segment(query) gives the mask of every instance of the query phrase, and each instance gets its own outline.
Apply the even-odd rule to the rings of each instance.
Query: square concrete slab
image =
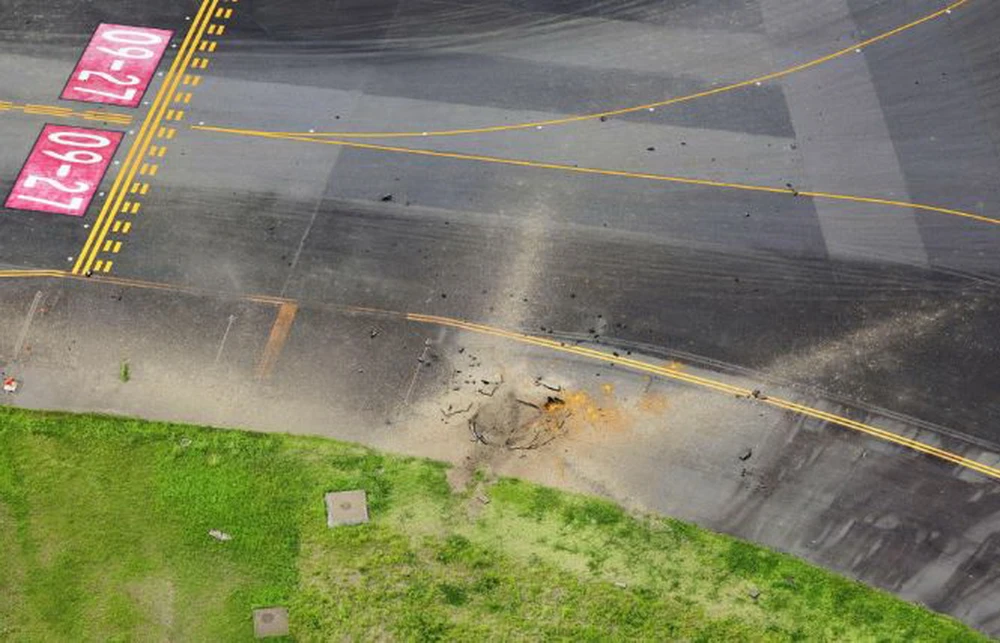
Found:
[[[254,633],[256,638],[263,638],[281,636],[289,635],[289,627],[288,612],[287,608],[279,607],[270,607],[268,608],[255,609],[253,613]]]
[[[334,527],[342,525],[354,525],[368,522],[369,518],[367,509],[366,492],[362,490],[351,490],[353,491],[332,492],[325,495],[325,501],[327,513],[327,521],[328,527]]]

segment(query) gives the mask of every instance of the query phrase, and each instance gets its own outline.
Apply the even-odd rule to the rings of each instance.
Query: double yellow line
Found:
[[[363,314],[386,315],[415,322],[454,328],[513,341],[616,365],[635,371],[651,374],[733,396],[752,398],[757,402],[856,431],[933,457],[968,469],[1000,481],[1000,469],[914,439],[845,417],[776,397],[755,395],[753,390],[718,380],[691,374],[674,367],[662,366],[585,347],[566,344],[555,340],[446,317],[353,306],[348,306],[349,311]],[[279,307],[279,314],[271,333],[264,357],[258,367],[258,376],[265,376],[273,366],[281,346],[286,339],[298,307],[297,301],[280,297],[244,295],[245,300]],[[87,282],[201,295],[211,295],[216,293],[170,284],[102,276],[93,280],[87,280],[63,271],[51,270],[15,270],[0,270],[0,278],[62,278],[79,279]]]
[[[6,101],[0,101],[0,111],[20,111],[24,114],[50,116],[58,118],[80,118],[85,120],[98,121],[120,125],[129,125],[132,121],[132,117],[126,114],[121,114],[113,112],[105,112],[97,110],[90,110],[79,112],[67,107],[37,104],[26,104],[22,105]]]
[[[194,53],[220,0],[203,0],[201,5],[155,98],[151,107],[105,200],[99,215],[72,269],[72,275],[88,274],[124,201],[127,191],[125,187],[131,184],[167,111],[182,77],[189,66]]]
[[[615,355],[591,348],[570,345],[553,340],[444,317],[410,313],[404,317],[411,321],[456,328],[476,333],[489,335],[622,366],[626,368],[659,376],[713,390],[724,394],[748,398],[753,397],[757,402],[860,432],[876,438],[902,446],[969,469],[1000,481],[1000,469],[904,436],[838,415],[776,397],[754,395],[754,391],[718,380],[697,376],[675,369]]]

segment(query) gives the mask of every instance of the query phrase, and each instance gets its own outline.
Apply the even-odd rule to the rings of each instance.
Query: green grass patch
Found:
[[[777,553],[668,518],[629,515],[614,504],[513,480],[488,483],[477,475],[491,501],[483,505],[470,494],[451,494],[440,463],[389,456],[352,445],[316,438],[269,435],[85,415],[50,414],[0,408],[0,640],[252,640],[251,608],[272,605],[289,606],[294,637],[299,640],[364,639],[437,640],[514,639],[750,641],[755,640],[977,641],[986,639],[952,620]],[[326,491],[365,488],[372,520],[366,525],[328,530],[321,497]],[[215,528],[233,536],[222,543],[207,535]]]

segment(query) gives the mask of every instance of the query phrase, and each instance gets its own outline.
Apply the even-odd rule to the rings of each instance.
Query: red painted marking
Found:
[[[60,97],[67,100],[102,103],[130,107],[138,107],[153,77],[174,31],[102,23],[98,27],[76,66]]]
[[[75,216],[84,216],[123,136],[121,132],[49,124],[45,125],[3,206],[11,209],[54,213]]]

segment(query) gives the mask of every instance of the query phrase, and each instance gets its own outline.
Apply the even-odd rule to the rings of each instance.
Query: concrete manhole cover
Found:
[[[365,490],[351,490],[353,491],[332,492],[325,495],[328,528],[343,525],[351,525],[367,523],[369,519],[367,508],[366,494]]]
[[[254,633],[256,638],[264,638],[288,635],[289,631],[288,612],[287,608],[279,607],[271,607],[253,610]]]

